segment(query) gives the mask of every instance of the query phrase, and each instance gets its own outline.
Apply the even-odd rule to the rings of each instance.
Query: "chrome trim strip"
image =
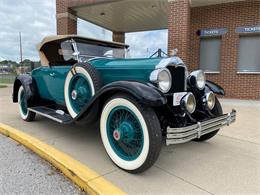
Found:
[[[232,112],[227,114],[222,115],[222,116],[205,121],[201,121],[196,124],[184,127],[176,128],[172,128],[168,127],[167,130],[166,141],[166,145],[184,143],[192,140],[196,138],[200,138],[201,136],[216,130],[219,129],[224,126],[228,126],[236,120],[236,111],[232,109]]]
[[[78,51],[77,44],[73,38],[72,37],[71,42],[72,46],[74,51],[73,54],[72,54],[77,61],[78,62],[80,62],[79,59],[80,52]]]
[[[28,108],[28,110],[40,115],[44,116],[45,117],[60,123],[63,123],[63,121],[53,117],[49,115],[38,111],[31,108]]]
[[[176,56],[172,56],[174,57],[165,58],[160,61],[159,64],[158,63],[155,67],[155,69],[165,68],[169,65],[176,66],[184,66],[186,68],[185,64],[184,63],[181,59],[182,58],[180,58]]]

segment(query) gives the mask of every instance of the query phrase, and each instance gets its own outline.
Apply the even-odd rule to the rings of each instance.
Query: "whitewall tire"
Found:
[[[88,64],[78,64],[73,67],[68,73],[66,77],[64,88],[64,97],[67,109],[72,118],[78,117],[77,116],[81,110],[87,103],[100,87],[100,82],[99,77],[95,68]]]
[[[19,110],[20,116],[23,120],[27,121],[31,121],[34,120],[35,116],[35,113],[32,112],[27,109],[28,108],[27,106],[26,93],[22,85],[19,87],[18,94],[18,98]]]
[[[135,173],[142,172],[152,166],[158,157],[161,146],[161,134],[160,125],[156,115],[151,108],[145,108],[139,104],[136,100],[127,95],[118,95],[109,99],[105,105],[102,112],[100,122],[100,131],[103,144],[109,156],[117,166],[127,171]]]

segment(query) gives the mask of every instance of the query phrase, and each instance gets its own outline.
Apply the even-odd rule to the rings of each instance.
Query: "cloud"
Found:
[[[78,34],[81,35],[94,38],[105,40],[112,41],[112,32],[103,28],[100,27],[96,25],[85,21],[81,19],[78,19]]]
[[[165,52],[167,52],[168,32],[168,30],[159,30],[155,31],[150,31],[140,32],[130,33],[126,33],[126,41],[125,39],[126,44],[130,45],[130,56],[139,58],[142,57],[148,57],[150,56],[160,48],[161,49]],[[103,28],[80,19],[78,21],[78,34],[85,36],[111,41],[112,39],[112,32]]]
[[[47,35],[56,33],[56,25],[55,0],[46,0],[42,1],[38,0],[14,0],[0,0],[0,45],[1,43],[0,52],[0,57],[17,61],[20,59],[19,54],[19,32],[23,33],[22,34],[23,54],[23,59],[28,58],[32,60],[39,60],[38,54],[36,50],[36,45],[43,37]]]
[[[56,34],[56,0],[0,0],[0,57],[16,61],[19,61],[19,32],[22,32],[23,54],[23,59],[27,58],[33,60],[38,60],[39,58],[36,49],[36,45],[46,36]],[[166,50],[167,46],[167,33],[166,29],[161,31],[155,31],[135,33],[130,33],[126,34],[126,43],[130,45],[130,53],[131,57],[147,57],[159,48]],[[100,39],[108,40],[112,40],[112,32],[82,20],[78,18],[78,34]]]
[[[165,52],[167,53],[168,30],[159,30],[157,31],[150,31],[144,32],[130,33],[126,34],[126,43],[130,45],[130,56],[133,57],[148,57],[150,56],[159,49],[161,49]]]

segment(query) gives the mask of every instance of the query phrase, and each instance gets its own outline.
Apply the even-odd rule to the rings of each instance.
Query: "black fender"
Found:
[[[24,88],[26,96],[27,101],[30,105],[30,100],[32,100],[32,98],[36,96],[37,92],[35,85],[31,76],[32,75],[27,74],[23,74],[16,77],[13,87],[13,103],[18,102],[18,91],[20,86],[22,85]]]
[[[79,121],[80,120],[88,115],[88,113],[94,112],[98,112],[98,110],[91,110],[91,108],[95,108],[92,106],[97,103],[100,105],[99,108],[102,107],[106,100],[113,95],[117,93],[125,93],[131,95],[141,102],[145,105],[153,107],[156,107],[161,106],[167,103],[167,99],[163,93],[157,88],[153,85],[149,83],[147,83],[136,81],[115,81],[102,87],[91,99],[89,103],[86,105],[75,119],[75,121]]]
[[[217,84],[211,81],[207,80],[206,82],[206,86],[213,92],[219,95],[225,95],[225,92],[223,88]]]

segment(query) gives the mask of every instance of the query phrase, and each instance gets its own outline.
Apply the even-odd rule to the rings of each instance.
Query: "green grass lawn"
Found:
[[[0,83],[12,84],[14,82],[16,75],[14,74],[0,74]]]
[[[0,85],[0,88],[6,88],[8,86],[4,85]]]
[[[0,78],[0,83],[12,84],[14,81],[14,79],[4,79]]]

